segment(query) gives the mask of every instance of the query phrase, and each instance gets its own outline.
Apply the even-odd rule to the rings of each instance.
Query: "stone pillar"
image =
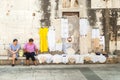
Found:
[[[109,38],[110,40],[109,35],[109,25],[110,27],[109,22],[109,10],[107,9],[105,9],[105,32],[104,30],[105,38],[105,51],[108,52],[109,52]]]

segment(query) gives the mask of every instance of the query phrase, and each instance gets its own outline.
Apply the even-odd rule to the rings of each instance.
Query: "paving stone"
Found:
[[[119,69],[120,64],[102,65],[94,65],[88,64],[90,65],[83,65],[85,66],[77,65],[49,65],[49,68],[48,65],[31,66],[19,66],[11,67],[10,65],[6,66],[0,66],[0,80],[10,80],[8,79],[13,80],[119,80],[120,78],[120,67]]]

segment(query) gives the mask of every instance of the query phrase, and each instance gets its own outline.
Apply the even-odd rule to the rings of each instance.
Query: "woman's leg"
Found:
[[[30,53],[25,53],[26,57],[26,64],[29,65],[29,63]]]
[[[37,65],[37,63],[35,59],[35,53],[33,51],[31,54],[31,58],[34,63],[34,65]]]
[[[26,60],[26,64],[29,65],[29,60]]]
[[[16,57],[14,58],[18,59],[19,55],[20,54],[16,53]]]
[[[12,66],[14,66],[15,62],[16,54],[12,54]]]

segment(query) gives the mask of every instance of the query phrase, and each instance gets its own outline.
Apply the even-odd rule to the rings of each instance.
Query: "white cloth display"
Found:
[[[79,63],[80,61],[80,55],[76,55],[75,58],[76,62],[75,60],[75,63]]]
[[[52,57],[53,63],[59,64],[57,63],[62,63],[62,55],[59,55],[57,54]]]
[[[81,34],[80,39],[80,53],[83,54],[87,54],[88,52],[88,46],[87,42],[88,38],[87,40],[88,36],[87,38],[88,31],[90,27],[88,19],[80,19],[79,21],[80,29],[79,27],[80,31],[79,29],[80,33],[80,36]]]
[[[80,39],[80,54],[88,54],[88,40],[86,36],[81,36]]]
[[[94,55],[96,54],[92,55],[91,56],[91,61],[94,63],[99,62],[99,55]]]
[[[68,55],[68,61],[71,63],[75,63],[76,62],[75,55]]]
[[[92,38],[99,38],[100,36],[100,30],[98,29],[92,29]]]
[[[105,45],[105,40],[104,36],[100,36],[100,43],[101,45]]]
[[[48,46],[50,51],[55,51],[55,28],[54,27],[50,27],[48,33]]]
[[[67,54],[62,54],[62,63],[66,64],[67,62],[68,64],[68,58]]]
[[[101,54],[99,57],[99,61],[100,63],[104,63],[106,61],[106,57]]]
[[[86,55],[82,55],[84,56],[84,60],[87,61],[91,61],[91,58],[90,54],[84,54]]]
[[[100,45],[104,46],[103,47],[103,50],[105,50],[105,37],[104,36],[100,36]]]
[[[75,50],[73,48],[69,48],[67,49],[66,50],[66,54],[73,55],[75,54]]]
[[[88,34],[87,33],[89,28],[89,23],[87,19],[80,19],[79,24],[80,26],[79,30],[80,28],[79,32],[80,30],[80,35],[84,36]]]
[[[68,19],[61,19],[61,37],[64,38],[68,38],[68,31],[69,33],[68,24]]]
[[[79,63],[82,63],[83,65],[84,61],[84,56],[80,55]]]
[[[56,51],[62,51],[62,43],[56,43],[56,48],[55,46]]]
[[[72,46],[68,43],[65,43],[64,41],[62,48],[62,51],[63,49],[64,53],[68,53],[65,51]]]
[[[44,56],[46,59],[46,63],[51,63],[52,61],[52,55],[50,54],[44,54]]]
[[[84,54],[80,55],[76,54],[70,54],[72,55],[68,54],[70,55],[66,54],[58,55],[59,54],[54,55],[48,54],[39,54],[37,57],[39,61],[40,65],[42,63],[46,63],[44,62],[49,63],[57,63],[55,64],[61,63],[65,63],[63,64],[70,63],[82,63],[83,64],[85,59],[87,61],[92,61],[94,63],[99,62],[100,63],[104,63],[107,59],[104,55],[100,54],[102,55],[97,55],[94,53],[90,53],[92,54]]]
[[[82,55],[75,55],[75,63],[79,63],[83,64],[84,62],[84,56]]]
[[[37,56],[40,64],[43,63],[47,62],[46,61],[46,56],[45,58],[44,54],[41,54]]]
[[[45,63],[51,63],[52,61],[52,55],[50,54],[39,54],[37,57],[39,61],[40,64],[43,63],[47,62]]]
[[[104,63],[106,61],[106,57],[101,54],[102,55],[95,55],[95,53],[91,54],[84,55],[84,57],[89,57],[93,63],[100,62],[100,63]]]

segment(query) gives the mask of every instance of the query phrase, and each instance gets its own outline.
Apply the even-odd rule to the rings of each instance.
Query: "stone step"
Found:
[[[12,64],[12,60],[6,59],[8,60],[0,60],[0,65],[11,65]],[[25,65],[26,64],[26,60],[24,59],[17,59],[19,60],[15,61],[15,64],[18,65]],[[33,62],[34,61],[30,60],[30,64],[33,64]],[[38,60],[37,63],[39,64]]]
[[[0,56],[0,65],[10,65],[12,62],[12,57],[4,56]],[[16,62],[17,65],[24,64],[26,64],[26,57],[18,57],[18,60]],[[30,60],[30,64],[33,64],[33,62],[34,61]]]
[[[4,56],[0,56],[0,65],[10,65],[12,62],[12,57]],[[120,56],[116,57],[111,57],[107,58],[106,62],[102,64],[110,64],[120,63]],[[18,60],[16,62],[17,65],[21,65],[24,64],[22,65],[26,64],[26,58],[24,57],[18,57]],[[85,61],[85,64],[100,64],[102,63],[97,62],[99,63],[93,63],[90,61]],[[30,64],[33,64],[33,62],[34,61],[30,60]],[[39,65],[38,59],[37,62]],[[71,63],[68,63],[68,64],[72,64]],[[43,63],[46,64],[48,63]],[[49,63],[52,64],[54,63]],[[73,64],[74,64],[76,63],[72,63]],[[60,64],[62,64],[61,62]]]

